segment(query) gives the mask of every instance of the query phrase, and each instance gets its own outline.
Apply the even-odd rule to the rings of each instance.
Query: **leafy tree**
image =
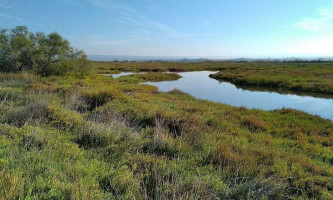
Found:
[[[14,65],[13,60],[11,57],[11,53],[9,41],[9,36],[6,29],[1,29],[0,32],[0,70],[3,71],[10,71],[12,66]]]
[[[15,72],[25,70],[31,70],[43,76],[56,75],[62,75],[68,72],[78,72],[85,73],[90,70],[90,65],[83,51],[79,51],[71,47],[69,42],[61,37],[58,33],[53,33],[46,35],[43,33],[38,33],[34,34],[28,31],[28,29],[24,26],[18,26],[10,31],[10,33],[5,29],[0,29],[0,70],[7,72]]]
[[[17,71],[22,71],[24,67],[25,68],[29,69],[29,68],[32,64],[31,50],[33,46],[34,45],[32,40],[30,39],[34,37],[33,34],[29,33],[27,28],[23,26],[19,26],[12,30],[12,31],[10,35],[10,42],[11,52],[13,60],[15,63],[15,67]]]

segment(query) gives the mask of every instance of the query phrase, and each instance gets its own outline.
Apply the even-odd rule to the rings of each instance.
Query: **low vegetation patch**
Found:
[[[118,80],[121,82],[123,82],[138,83],[143,82],[153,82],[168,81],[177,80],[182,77],[178,74],[174,73],[164,73],[152,72],[154,73],[149,73],[137,74],[119,77]]]
[[[333,125],[332,121],[291,109],[267,111],[234,107],[209,101],[197,99],[181,91],[158,92],[156,87],[138,83],[151,81],[175,80],[180,78],[178,74],[157,72],[133,75],[116,79],[95,74],[67,73],[62,76],[46,76],[24,73],[0,73],[0,196],[5,199],[175,199],[333,199]],[[172,64],[164,63],[153,66],[157,63],[124,63],[102,63],[105,70],[129,69],[131,64],[139,71],[146,68],[162,70],[193,70],[200,64]],[[224,69],[216,63],[203,62],[203,69]]]
[[[240,86],[256,86],[296,91],[311,92],[327,94],[333,94],[333,67],[332,63],[282,63],[278,64],[265,64],[267,65],[260,64],[256,65],[250,64],[249,66],[245,65],[241,65],[236,67],[226,67],[218,73],[210,75],[210,77],[223,81],[228,81]]]

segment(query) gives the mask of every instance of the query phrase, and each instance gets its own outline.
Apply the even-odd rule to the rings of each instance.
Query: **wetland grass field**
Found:
[[[243,63],[227,62],[206,62],[198,63],[132,62],[92,62],[93,70],[85,74],[72,72],[59,76],[51,76],[43,77],[30,72],[0,73],[0,196],[6,199],[200,199],[333,199],[333,124],[331,120],[325,119],[299,111],[285,108],[269,111],[239,107],[197,99],[179,90],[159,92],[157,87],[141,83],[181,79],[179,74],[162,72],[199,71],[204,70],[219,71],[214,78],[242,85],[257,85],[273,88],[280,87],[289,90],[332,94],[333,74],[333,63],[291,63],[247,62]],[[122,71],[149,72],[116,78],[102,75],[118,73]]]

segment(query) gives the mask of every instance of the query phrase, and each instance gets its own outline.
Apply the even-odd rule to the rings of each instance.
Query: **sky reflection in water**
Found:
[[[176,81],[150,82],[144,83],[157,86],[160,91],[166,92],[175,89],[179,89],[197,98],[209,100],[216,102],[219,102],[235,106],[244,106],[248,108],[255,108],[265,110],[271,110],[283,108],[290,108],[300,110],[312,114],[318,115],[333,121],[333,98],[329,99],[306,96],[301,96],[293,94],[281,94],[274,92],[253,91],[241,89],[230,83],[218,81],[209,77],[209,74],[214,72],[203,71],[199,72],[189,72],[179,73],[183,78]]]

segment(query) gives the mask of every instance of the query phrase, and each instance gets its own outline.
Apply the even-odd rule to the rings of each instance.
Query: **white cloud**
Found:
[[[158,22],[148,18],[141,14],[135,9],[131,7],[127,6],[123,4],[112,2],[114,1],[96,0],[89,0],[87,1],[96,7],[107,11],[108,12],[116,15],[118,19],[117,21],[139,27],[141,29],[150,30],[150,32],[154,32],[158,31],[170,37],[175,38],[180,38],[193,36],[190,34],[182,33],[178,30],[165,24]]]
[[[127,44],[135,42],[136,42],[140,39],[135,38],[123,39],[111,39],[104,37],[100,35],[84,35],[83,37],[79,39],[80,41],[85,43],[88,44],[98,46],[114,46]],[[72,38],[78,40],[76,39],[78,38],[74,37]]]
[[[106,10],[112,12],[119,12],[127,14],[136,12],[136,10],[128,6],[118,3],[112,2],[114,1],[96,0],[87,0],[87,2],[98,8]]]
[[[0,17],[4,17],[10,19],[17,20],[18,21],[22,21],[22,18],[17,17],[9,15],[2,13],[0,13]]]
[[[286,45],[285,52],[289,54],[296,55],[305,55],[314,56],[318,55],[325,56],[332,56],[333,54],[333,36],[321,36],[323,37],[309,38],[297,41],[291,44]]]
[[[329,30],[333,28],[333,14],[332,10],[328,9],[320,9],[318,13],[318,17],[314,18],[306,18],[296,24],[298,28],[300,28],[307,31],[322,31]]]

